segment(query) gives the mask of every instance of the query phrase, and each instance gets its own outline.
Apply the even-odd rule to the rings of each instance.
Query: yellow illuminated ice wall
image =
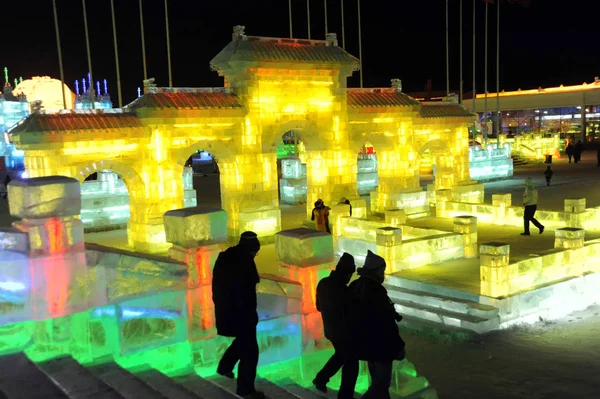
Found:
[[[394,80],[391,89],[346,89],[347,79],[358,67],[358,60],[337,46],[336,34],[330,34],[325,41],[250,37],[239,26],[234,28],[233,40],[211,61],[211,67],[224,77],[224,88],[166,88],[146,87],[144,95],[122,110],[33,114],[11,131],[11,138],[24,153],[27,176],[65,175],[82,180],[96,171],[111,170],[121,175],[130,193],[131,216],[128,228],[129,243],[137,250],[154,251],[166,249],[163,216],[166,211],[183,207],[184,191],[182,177],[185,162],[196,151],[202,149],[212,153],[219,164],[222,207],[228,214],[228,236],[235,237],[245,230],[254,230],[266,241],[280,230],[281,220],[278,192],[276,150],[283,134],[290,130],[298,130],[306,149],[307,177],[307,216],[317,198],[321,198],[328,204],[335,204],[342,198],[357,198],[357,154],[366,141],[373,144],[378,155],[380,185],[374,194],[378,199],[376,213],[394,204],[389,200],[402,191],[420,191],[418,166],[420,154],[430,148],[436,168],[435,189],[448,189],[468,179],[468,128],[474,115],[457,103],[422,104],[402,93],[399,81]]]

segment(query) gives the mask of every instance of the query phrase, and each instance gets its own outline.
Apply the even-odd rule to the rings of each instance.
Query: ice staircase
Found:
[[[0,399],[52,399],[56,398],[89,399],[229,399],[241,398],[235,393],[236,381],[225,377],[203,378],[192,372],[183,376],[169,377],[157,370],[149,368],[133,373],[112,362],[92,366],[84,367],[71,357],[61,357],[41,363],[33,363],[22,353],[0,356]],[[338,394],[332,390],[327,394],[302,387],[294,383],[291,379],[282,381],[276,384],[265,379],[257,378],[256,389],[265,393],[268,399],[312,399],[335,398]],[[412,394],[409,398],[438,399],[435,390]]]
[[[519,154],[514,154],[514,152],[511,156],[511,157],[513,160],[513,166],[525,165],[529,163],[529,160],[525,157]]]
[[[387,277],[385,285],[388,291],[388,295],[395,305],[396,309],[403,317],[400,328],[417,330],[435,335],[453,334],[465,338],[498,328],[500,324],[499,309],[479,302],[479,295],[395,276],[391,275]]]

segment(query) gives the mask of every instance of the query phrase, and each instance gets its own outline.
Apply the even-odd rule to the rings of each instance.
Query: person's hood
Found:
[[[364,265],[363,267],[358,269],[357,272],[361,277],[365,277],[370,278],[382,284],[385,279],[385,272],[386,264],[384,259],[368,250]]]
[[[525,179],[524,183],[527,189],[532,189],[534,188],[534,184],[531,178],[529,177]]]

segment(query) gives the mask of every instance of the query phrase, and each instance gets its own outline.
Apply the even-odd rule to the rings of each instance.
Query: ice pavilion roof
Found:
[[[137,128],[143,128],[141,121],[134,113],[90,111],[77,112],[71,111],[66,112],[48,113],[41,112],[32,114],[23,120],[8,132],[12,134],[35,132],[68,131],[79,130],[99,130],[114,129]]]
[[[433,103],[422,103],[420,110],[420,116],[423,118],[436,118],[459,117],[469,118],[470,117],[475,117],[475,115],[467,108],[460,104],[456,103],[438,102]]]
[[[358,59],[336,45],[324,40],[314,40],[258,37],[244,35],[228,44],[221,52],[214,57],[210,64],[213,69],[219,69],[233,62],[261,62],[322,64],[351,66],[357,70],[359,63]]]
[[[348,102],[348,106],[353,107],[408,107],[417,106],[421,103],[404,93],[396,89],[392,88],[350,89],[347,90]]]
[[[185,89],[172,89],[168,92],[169,89],[164,88],[160,88],[158,92],[145,94],[129,105],[128,108],[182,109],[229,109],[242,108],[243,106],[238,97],[232,93],[226,90],[210,89],[189,89],[189,91]]]

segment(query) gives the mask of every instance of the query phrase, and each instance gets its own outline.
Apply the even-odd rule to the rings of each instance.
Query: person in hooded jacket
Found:
[[[405,359],[405,344],[400,335],[397,324],[402,318],[395,310],[394,306],[387,294],[387,289],[383,286],[386,265],[385,260],[369,250],[363,267],[356,270],[360,278],[349,284],[349,310],[348,317],[351,339],[351,347],[356,358],[367,361],[371,378],[371,384],[362,399],[390,399],[389,389],[391,382],[393,361]]]
[[[529,222],[531,221],[539,230],[539,234],[542,234],[545,228],[534,216],[537,208],[538,196],[538,192],[535,188],[532,180],[529,176],[525,181],[525,190],[523,199],[524,211],[524,231],[521,235],[530,236],[530,227]]]
[[[217,373],[230,378],[234,378],[233,369],[239,360],[236,394],[244,398],[251,399],[265,398],[262,392],[256,391],[254,386],[259,355],[259,350],[256,332],[258,321],[256,287],[259,282],[259,276],[254,259],[261,247],[256,233],[247,231],[241,234],[239,244],[220,253],[214,266],[212,284],[217,333],[222,336],[235,338],[224,354],[218,365]]]
[[[344,253],[338,263],[335,270],[331,272],[329,276],[322,279],[317,286],[316,293],[316,307],[322,314],[325,337],[332,342],[335,352],[324,366],[317,374],[313,382],[314,386],[320,391],[326,393],[329,380],[342,368],[342,380],[337,398],[342,399],[352,399],[359,371],[359,363],[357,359],[350,356],[346,335],[347,335],[346,321],[348,298],[348,284],[355,270],[355,263],[352,255]]]

